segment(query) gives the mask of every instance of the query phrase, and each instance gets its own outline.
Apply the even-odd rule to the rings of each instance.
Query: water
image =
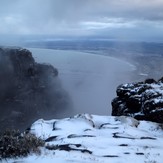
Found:
[[[91,54],[74,51],[55,50],[43,49],[38,49],[30,48],[36,61],[42,63],[50,63],[59,70],[59,77],[61,80],[63,87],[70,95],[73,102],[73,111],[66,116],[82,113],[86,113],[102,115],[111,115],[111,103],[112,99],[116,96],[116,87],[120,84],[132,81],[131,76],[135,71],[135,67],[127,62],[110,57]]]

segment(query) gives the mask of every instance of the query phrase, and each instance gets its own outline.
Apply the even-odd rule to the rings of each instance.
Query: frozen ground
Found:
[[[91,54],[73,51],[54,50],[44,49],[33,49],[29,49],[31,50],[36,61],[39,62],[49,63],[53,65],[59,69],[59,76],[62,82],[64,88],[67,90],[71,97],[75,108],[73,112],[65,117],[81,113],[86,113],[102,115],[109,115],[111,112],[111,104],[110,106],[111,100],[115,97],[116,87],[120,84],[125,83],[131,81],[130,76],[135,68],[134,66],[126,62],[110,57]]]
[[[156,123],[143,121],[138,121],[132,118],[123,116],[121,117],[101,116],[86,114],[81,114],[70,118],[60,119],[55,119],[47,121],[41,119],[37,121],[33,124],[30,131],[45,140],[48,147],[42,149],[41,155],[31,155],[26,158],[21,158],[13,160],[7,160],[8,163],[33,163],[37,162],[42,163],[50,163],[54,162],[61,163],[68,163],[72,162],[79,163],[124,163],[128,162],[141,163],[162,163],[163,157],[162,155],[163,151],[163,134],[162,126]]]

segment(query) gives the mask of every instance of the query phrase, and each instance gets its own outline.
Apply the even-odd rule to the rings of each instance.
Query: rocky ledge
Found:
[[[42,64],[36,63],[33,57],[31,52],[29,50],[15,47],[0,47],[0,112],[1,110],[0,119],[0,129],[2,130],[6,128],[25,129],[29,125],[39,118],[43,117],[46,118],[56,117],[57,113],[68,107],[70,101],[66,92],[62,89],[61,84],[58,78],[58,70],[52,66],[47,64]]]
[[[161,123],[163,123],[163,78],[159,79],[161,80],[156,81],[153,79],[148,79],[143,82],[134,83],[128,84],[123,84],[119,86],[118,87],[116,91],[117,95],[117,97],[113,99],[112,104],[112,115],[115,116],[122,116],[120,115],[130,116],[135,118],[139,120],[146,120]]]

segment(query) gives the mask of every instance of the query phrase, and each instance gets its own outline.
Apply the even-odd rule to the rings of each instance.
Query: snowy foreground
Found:
[[[61,163],[68,163],[72,162],[79,163],[97,163],[95,162],[104,163],[112,162],[115,163],[124,163],[128,162],[141,163],[162,163],[163,159],[163,131],[160,125],[156,123],[144,121],[138,121],[132,118],[128,117],[123,117],[101,116],[86,114],[82,114],[69,118],[61,119],[57,119],[46,121],[42,119],[35,122],[31,127],[31,132],[42,138],[46,141],[46,147],[48,144],[48,149],[43,147],[41,155],[32,155],[28,157],[15,160],[6,160],[10,163],[16,162],[35,163],[50,163],[54,162]]]

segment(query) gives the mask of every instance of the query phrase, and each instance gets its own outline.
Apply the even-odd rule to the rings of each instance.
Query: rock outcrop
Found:
[[[43,64],[36,63],[30,51],[26,49],[18,48],[4,47],[0,47],[0,112],[1,110],[0,119],[0,129],[3,130],[6,128],[24,129],[33,122],[39,118],[51,118],[56,116],[58,112],[62,112],[62,109],[66,109],[70,104],[70,100],[67,93],[62,89],[60,82],[58,78],[58,70],[52,66]]]
[[[161,123],[163,123],[163,78],[162,78],[158,81],[153,80],[155,79],[148,79],[143,82],[134,83],[128,84],[123,84],[118,87],[116,91],[117,95],[117,96],[112,102],[112,115],[115,116],[122,116],[120,115],[130,116],[135,118],[139,120],[146,120]]]

